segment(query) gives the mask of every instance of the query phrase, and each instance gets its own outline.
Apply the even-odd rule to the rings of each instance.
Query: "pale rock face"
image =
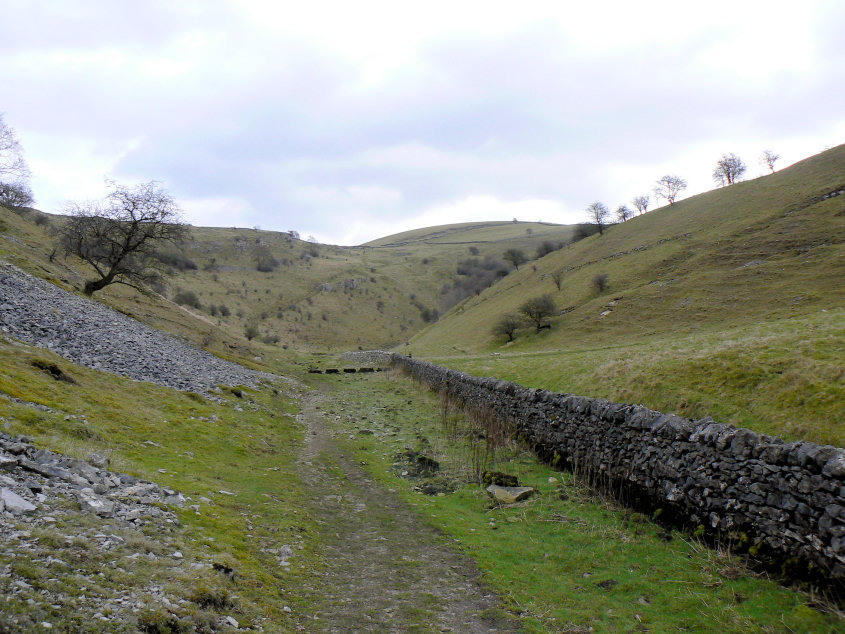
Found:
[[[6,487],[0,489],[0,503],[3,509],[11,513],[16,514],[32,513],[36,510],[36,506]]]

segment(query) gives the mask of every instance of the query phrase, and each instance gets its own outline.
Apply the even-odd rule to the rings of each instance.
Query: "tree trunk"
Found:
[[[100,290],[113,282],[115,275],[116,274],[110,273],[108,275],[98,280],[92,280],[86,281],[83,291],[85,295],[90,297],[95,292]]]

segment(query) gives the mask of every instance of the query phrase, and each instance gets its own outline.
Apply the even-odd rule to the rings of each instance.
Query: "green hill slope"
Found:
[[[840,443],[845,439],[842,404],[843,310],[845,298],[845,195],[830,195],[845,190],[845,146],[840,146],[771,175],[710,192],[645,214],[554,253],[510,275],[477,297],[468,299],[413,339],[406,349],[426,357],[477,356],[448,362],[479,373],[502,375],[534,385],[629,400],[690,415],[719,414],[726,420],[788,435],[802,435]],[[492,325],[503,314],[516,311],[528,298],[550,292],[561,310],[546,331],[522,327],[511,345],[491,334]],[[592,282],[600,273],[608,275],[609,287],[601,293]],[[561,290],[552,281],[554,271],[564,271]],[[503,353],[492,360],[490,352]]]
[[[219,341],[221,350],[235,344],[228,340],[242,340],[247,333],[257,341],[285,350],[308,352],[396,346],[405,341],[473,289],[455,286],[493,283],[495,272],[508,270],[511,266],[501,261],[504,251],[515,247],[530,257],[544,244],[555,248],[573,239],[573,227],[536,223],[493,222],[436,227],[394,236],[358,248],[308,243],[286,233],[245,229],[192,227],[189,241],[179,250],[167,249],[162,255],[174,273],[157,290],[160,296],[144,297],[134,291],[113,285],[97,296],[144,320],[208,346],[210,341]],[[0,254],[36,274],[66,280],[67,285],[79,287],[89,271],[77,260],[52,252],[56,241],[53,230],[63,222],[63,218],[26,210],[16,213],[0,208],[1,234],[5,235]],[[470,277],[457,275],[460,263],[466,271]]]

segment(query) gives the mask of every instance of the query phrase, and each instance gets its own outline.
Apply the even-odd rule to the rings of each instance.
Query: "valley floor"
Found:
[[[17,455],[52,457],[33,448],[0,452],[3,483],[31,504],[32,510],[10,496],[5,506],[0,554],[0,631],[31,631],[46,622],[57,631],[211,631],[318,632],[385,631],[455,632],[546,631],[843,631],[837,611],[811,595],[781,587],[745,569],[741,563],[597,496],[572,477],[539,464],[521,447],[511,447],[486,465],[510,472],[537,492],[527,504],[501,508],[492,504],[478,483],[472,445],[436,399],[402,377],[387,374],[315,376],[307,386],[294,379],[255,374],[226,363],[223,378],[211,378],[204,365],[219,362],[205,353],[195,357],[201,371],[173,369],[173,377],[142,375],[148,383],[95,369],[112,353],[90,342],[97,355],[77,366],[55,353],[11,338],[12,318],[5,318],[8,335],[0,338],[0,422],[8,435],[88,462],[93,452],[110,456],[112,473],[95,474],[78,461],[62,486],[32,478]],[[98,512],[79,502],[87,496],[115,505],[120,471],[154,482],[166,495],[143,501],[153,522]],[[85,299],[64,297],[60,311],[32,310],[32,320],[91,316]],[[403,456],[424,456],[439,465],[434,479],[416,478],[403,469]],[[181,391],[180,372],[205,377],[201,386],[255,380],[251,387],[216,385],[210,393]],[[0,307],[0,317],[23,314],[19,303],[32,294],[8,295]],[[172,353],[170,339],[144,334],[145,347]],[[46,340],[56,328],[28,326],[24,329]],[[71,332],[49,348],[60,353],[75,338]],[[167,526],[153,518],[165,511]],[[178,491],[181,506],[169,504]]]

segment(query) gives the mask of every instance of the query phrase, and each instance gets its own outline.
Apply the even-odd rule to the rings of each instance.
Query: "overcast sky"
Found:
[[[272,2],[224,0],[117,2],[110,0],[0,0],[0,112],[17,133],[33,173],[32,186],[39,209],[60,212],[66,201],[102,197],[105,177],[128,183],[158,179],[175,195],[189,223],[297,231],[326,243],[355,244],[410,228],[465,221],[517,219],[567,223],[585,220],[585,207],[597,199],[613,209],[637,195],[650,193],[656,178],[673,172],[689,180],[687,195],[713,188],[712,169],[722,152],[736,152],[748,165],[750,178],[764,172],[757,159],[765,148],[780,153],[782,167],[845,141],[845,2],[686,2],[436,2]]]

